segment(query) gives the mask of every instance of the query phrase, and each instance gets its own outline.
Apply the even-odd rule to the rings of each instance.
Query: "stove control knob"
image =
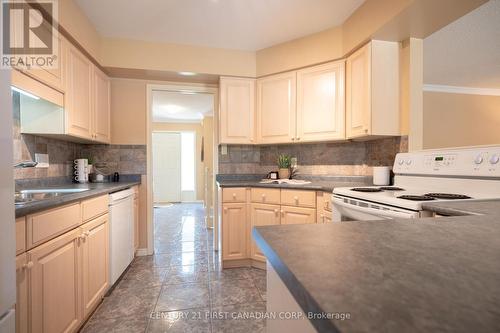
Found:
[[[401,158],[398,162],[399,165],[403,165],[404,164],[404,160],[402,159]]]
[[[493,165],[497,164],[500,160],[500,159],[499,155],[495,154],[491,156],[489,161],[491,165],[492,164]]]
[[[408,166],[412,164],[412,160],[411,159],[407,159],[409,160],[406,160],[406,163]]]
[[[482,155],[480,154],[481,155],[477,155],[474,161],[474,163],[478,165],[482,164],[483,160],[484,160]]]

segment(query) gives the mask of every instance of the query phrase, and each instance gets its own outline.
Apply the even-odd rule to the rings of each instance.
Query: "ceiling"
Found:
[[[365,0],[143,0],[139,1],[107,0],[76,0],[101,35],[111,37],[222,48],[254,51],[317,32],[335,26],[341,25]]]
[[[445,85],[463,87],[488,88],[500,88],[500,0],[490,0],[490,1],[428,37],[424,41],[424,84]]]
[[[192,122],[196,123],[199,122],[208,116],[213,116],[213,106],[214,104],[213,95],[204,93],[186,93],[163,91],[154,90],[152,96],[153,122],[177,122],[188,123]]]

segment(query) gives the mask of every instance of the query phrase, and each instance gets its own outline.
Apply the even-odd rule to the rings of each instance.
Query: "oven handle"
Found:
[[[351,209],[357,211],[373,215],[378,216],[389,218],[412,218],[417,216],[411,213],[407,213],[394,211],[390,210],[383,210],[371,208],[362,207],[355,205],[345,203],[342,199],[333,196],[332,199],[333,204],[339,206]]]

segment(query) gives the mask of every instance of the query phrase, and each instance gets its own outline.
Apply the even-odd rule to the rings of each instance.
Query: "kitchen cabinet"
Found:
[[[219,142],[225,144],[250,144],[255,143],[254,133],[255,125],[255,79],[221,77],[220,82],[220,111],[219,116],[220,134],[220,138]]]
[[[312,208],[281,206],[281,224],[307,224],[316,222],[316,210]]]
[[[79,241],[80,237],[80,229],[75,229],[34,249],[30,250],[28,254],[30,268],[29,291],[30,296],[29,309],[30,332],[37,333],[54,333],[75,331],[78,327],[82,320],[81,301],[81,278]]]
[[[224,203],[222,211],[222,259],[224,260],[247,259],[247,203]]]
[[[399,96],[399,47],[397,42],[390,42],[373,40],[348,57],[346,63],[346,135],[348,139],[367,138],[382,136],[395,136],[400,135]]]
[[[317,192],[317,209],[316,207],[317,215],[317,223],[325,223],[332,222],[332,209],[331,196],[332,196],[330,192]]]
[[[274,75],[257,80],[257,142],[263,144],[295,142],[296,133],[296,72],[289,72],[281,74]]]
[[[82,233],[80,244],[82,256],[82,273],[83,309],[85,317],[92,313],[103,297],[108,287],[109,283],[108,264],[109,266],[109,253],[108,248],[109,234],[108,213],[84,225],[81,229]]]
[[[251,211],[250,215],[251,225],[250,229],[256,226],[276,225],[280,225],[280,205],[275,205],[252,203],[251,206]],[[266,260],[265,257],[260,250],[253,240],[251,242],[251,258],[255,260],[264,261]]]
[[[67,51],[67,83],[65,100],[66,122],[66,128],[67,134],[91,140],[93,139],[92,122],[92,98],[93,92],[92,88],[93,66],[90,60],[86,57],[74,46],[70,45]]]
[[[93,139],[99,142],[105,143],[109,143],[111,139],[110,120],[111,107],[110,104],[111,97],[110,96],[111,92],[110,87],[110,79],[99,69],[95,66],[93,66],[93,93],[92,126],[92,132],[91,134]]]
[[[345,61],[337,61],[321,65],[307,68],[297,71],[297,92],[296,141],[324,141],[341,140],[345,139],[345,97],[344,93],[345,89],[344,85],[345,77]]]
[[[136,251],[139,247],[139,190],[138,186],[135,186],[134,189],[134,250]]]
[[[16,333],[28,333],[28,270],[32,267],[28,265],[27,254],[23,252],[23,254],[16,256],[16,304],[15,309],[16,313]]]

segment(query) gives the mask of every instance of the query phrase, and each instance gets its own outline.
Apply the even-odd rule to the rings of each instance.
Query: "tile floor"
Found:
[[[266,306],[266,282],[265,271],[252,268],[242,268],[221,270],[218,254],[213,251],[212,232],[204,227],[204,212],[201,204],[176,204],[169,207],[155,208],[155,255],[136,258],[111,294],[107,296],[83,328],[82,332],[234,332],[265,332],[265,320],[235,318],[234,314],[255,314],[264,313]]]

